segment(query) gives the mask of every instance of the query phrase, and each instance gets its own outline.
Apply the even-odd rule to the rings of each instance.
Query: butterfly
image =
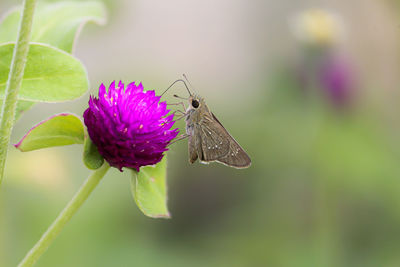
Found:
[[[210,110],[203,98],[197,95],[191,95],[189,98],[189,106],[186,112],[186,131],[188,135],[188,140],[189,162],[194,163],[198,158],[202,163],[207,163],[215,161],[234,168],[248,168],[251,164],[251,160],[248,155],[238,143],[229,133]]]
[[[176,80],[167,90],[175,83],[179,81],[183,82],[190,95],[188,99],[189,105],[183,115],[185,117],[186,127],[186,133],[176,139],[179,140],[188,137],[188,144],[189,162],[194,163],[198,158],[201,163],[217,162],[227,166],[237,168],[248,168],[251,164],[251,160],[249,156],[233,137],[228,132],[217,118],[211,111],[202,97],[191,93],[184,80]],[[176,97],[181,98],[180,96],[174,95]],[[184,75],[185,79],[187,80],[186,76]]]

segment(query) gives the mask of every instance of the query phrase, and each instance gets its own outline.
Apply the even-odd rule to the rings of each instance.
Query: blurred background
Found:
[[[35,266],[339,266],[400,266],[400,149],[399,60],[400,2],[395,0],[280,0],[257,0],[149,1],[107,0],[108,22],[106,26],[88,25],[83,29],[74,53],[87,67],[91,84],[91,93],[95,94],[101,83],[109,84],[113,80],[142,81],[146,89],[155,89],[160,93],[185,72],[198,93],[203,96],[214,113],[252,158],[253,166],[242,171],[215,164],[205,165],[188,163],[187,140],[174,144],[169,152],[168,178],[169,204],[173,219],[167,220],[146,218],[138,209],[131,197],[128,172],[110,171],[80,210]],[[15,266],[48,227],[90,173],[81,162],[82,146],[69,146],[22,153],[11,147],[0,195],[0,266]],[[55,113],[66,111],[82,114],[87,106],[88,94],[76,101],[60,104],[39,104],[25,114],[15,126],[12,138],[14,144],[36,123]],[[22,1],[1,0],[0,16]],[[186,97],[184,88],[177,85],[165,99],[174,103],[173,93]],[[184,132],[184,121],[177,124]]]

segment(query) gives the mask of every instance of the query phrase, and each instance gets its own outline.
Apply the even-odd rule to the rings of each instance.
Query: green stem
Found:
[[[332,192],[332,188],[329,187],[329,180],[335,178],[330,176],[325,176],[317,177],[315,191],[316,189],[316,197],[315,201],[316,205],[316,224],[316,253],[315,251],[316,259],[316,266],[323,266],[327,267],[334,266],[343,266],[337,261],[341,258],[338,255],[338,235],[336,227],[335,228],[336,214],[335,205]]]
[[[85,182],[64,209],[31,250],[27,254],[23,260],[19,263],[18,267],[32,266],[47,249],[58,235],[66,224],[82,205],[106,173],[110,167],[106,161],[101,168],[98,169],[89,176]]]
[[[18,92],[21,85],[28,52],[31,33],[32,23],[36,0],[24,0],[20,26],[19,26],[17,42],[15,46],[9,74],[5,90],[5,96],[1,110],[0,123],[0,186],[4,173],[4,169],[11,132],[13,126]]]

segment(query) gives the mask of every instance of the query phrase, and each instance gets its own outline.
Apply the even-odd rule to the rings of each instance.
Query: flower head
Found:
[[[293,32],[299,41],[304,44],[313,46],[322,47],[334,45],[343,39],[343,24],[341,18],[337,15],[327,10],[314,8],[303,11],[290,20]]]
[[[99,97],[90,96],[89,103],[89,108],[84,111],[84,122],[87,127],[88,133],[92,141],[97,147],[100,153],[110,165],[117,168],[122,171],[123,167],[133,168],[139,171],[140,166],[152,165],[158,163],[163,157],[163,152],[168,151],[167,146],[178,134],[178,129],[171,130],[174,123],[173,119],[174,115],[168,115],[169,111],[166,102],[159,102],[160,97],[155,95],[155,91],[143,91],[143,84],[136,85],[134,82],[126,86],[126,89],[121,81],[116,89],[114,81],[109,87],[108,92],[103,84],[99,87]]]
[[[342,58],[335,56],[330,56],[322,66],[320,71],[320,75],[321,85],[326,91],[329,97],[333,104],[337,106],[341,106],[345,105],[349,103],[354,92],[354,83],[353,85],[354,76],[350,65],[346,58]]]

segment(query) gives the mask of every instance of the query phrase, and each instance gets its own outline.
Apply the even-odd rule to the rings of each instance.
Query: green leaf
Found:
[[[132,171],[131,184],[131,191],[137,205],[142,212],[147,216],[155,218],[170,218],[170,214],[167,207],[167,199],[166,176],[166,156],[164,159],[156,165],[154,166],[141,167],[140,172]]]
[[[70,53],[72,53],[75,41],[83,25],[89,21],[101,24],[105,24],[106,13],[104,5],[100,2],[91,1],[93,2],[66,2],[50,3],[38,5],[34,19],[33,24],[31,41],[34,42],[46,43]],[[20,9],[18,8],[8,14],[0,25],[0,43],[15,42],[17,38],[17,31],[20,19]]]
[[[23,113],[32,107],[37,102],[26,101],[20,100],[22,101],[18,101],[17,104],[15,116],[14,120],[16,121],[21,117]],[[1,100],[0,98],[0,109],[1,109],[3,102],[2,98]]]
[[[92,170],[95,170],[99,168],[103,165],[104,159],[99,153],[97,148],[89,137],[85,137],[84,147],[83,160],[86,167]]]
[[[22,101],[18,101],[17,104],[15,116],[14,120],[16,121],[21,117],[23,113],[32,107],[36,102],[26,101],[20,100]],[[2,106],[3,102],[3,99],[0,99],[0,111]]]
[[[83,144],[84,140],[84,130],[83,123],[78,116],[71,114],[63,113],[61,114],[55,115],[40,123],[33,127],[20,141],[15,147],[24,152],[45,148],[49,147],[60,146],[75,144]]]
[[[72,54],[72,52],[79,34],[84,25],[88,22],[94,22],[98,24],[104,24],[106,20],[106,10],[103,2],[92,1],[87,2],[69,2],[47,3],[39,3],[36,9],[33,25],[31,42],[35,42],[46,43]],[[15,42],[17,37],[18,28],[20,17],[20,8],[15,8],[5,16],[0,25],[0,44],[10,42]],[[19,101],[18,103],[15,120],[18,120],[22,113],[32,107],[35,103],[31,101]],[[4,59],[0,58],[0,78],[4,75],[8,76],[8,70],[9,70],[3,61]],[[1,99],[4,93],[1,90],[5,89],[0,86],[0,97]],[[46,100],[32,100],[35,101],[48,101]],[[51,101],[61,101],[59,100],[48,100]],[[4,68],[7,71],[3,73]],[[2,104],[0,100],[0,108]]]
[[[69,54],[56,48],[42,44],[31,44],[24,73],[23,81],[19,93],[18,99],[23,100],[37,102],[56,102],[72,100],[81,96],[88,90],[88,80],[86,70],[80,61]],[[0,99],[4,98],[4,93],[12,57],[14,44],[6,44],[0,45]]]
[[[16,121],[20,118],[23,113],[24,112],[32,107],[35,103],[36,102],[24,101],[18,101],[17,104],[15,116],[15,121]],[[3,104],[0,104],[0,109],[2,105]]]

